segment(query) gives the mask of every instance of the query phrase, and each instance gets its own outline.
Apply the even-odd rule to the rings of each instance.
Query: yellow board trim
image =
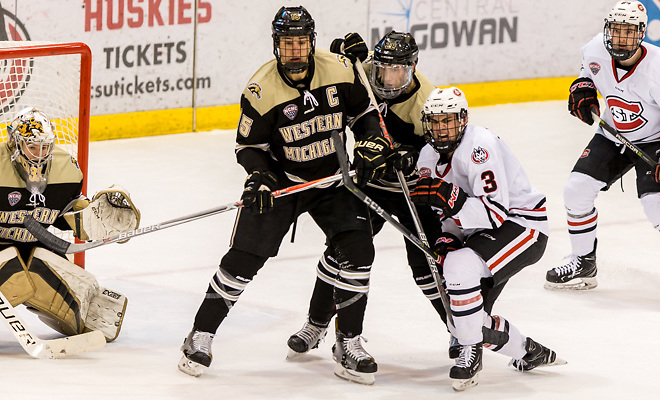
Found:
[[[92,116],[90,123],[90,140],[94,141],[171,134],[189,132],[193,131],[193,108],[188,108],[150,111],[120,114]],[[474,83],[455,85],[464,91],[471,107],[489,106],[499,104],[554,100],[563,100],[568,98],[568,88],[577,77],[550,78]],[[235,129],[240,115],[240,108],[238,104],[224,106],[204,107],[197,108],[196,117],[196,131],[206,131],[216,129]]]

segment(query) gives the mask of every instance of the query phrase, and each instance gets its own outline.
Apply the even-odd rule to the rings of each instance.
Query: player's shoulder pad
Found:
[[[77,160],[64,150],[55,145],[52,155],[53,156],[51,168],[48,177],[48,184],[67,183],[76,183],[82,181],[83,175]]]
[[[277,61],[273,59],[262,66],[249,80],[242,93],[242,97],[249,102],[252,107],[262,116],[277,105],[299,96],[298,91],[286,85],[280,76],[277,67]]]
[[[355,73],[353,64],[350,59],[343,55],[334,53],[321,49],[316,49],[314,56],[315,67],[314,76],[311,85],[311,89],[339,83],[352,83],[355,79]]]
[[[473,163],[479,165],[484,164],[496,157],[495,151],[498,152],[499,141],[499,137],[494,133],[486,128],[473,125],[468,125],[460,144],[452,158],[454,160],[460,160],[466,163]]]
[[[582,47],[581,51],[583,58],[592,58],[594,57],[599,58],[603,58],[610,61],[611,57],[605,47],[603,40],[603,32],[599,33]]]

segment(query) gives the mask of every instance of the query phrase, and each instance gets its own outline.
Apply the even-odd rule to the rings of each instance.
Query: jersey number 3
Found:
[[[491,193],[497,190],[497,184],[495,180],[494,174],[493,172],[489,170],[490,171],[486,171],[481,174],[481,179],[484,181],[485,185],[483,189],[485,193]]]

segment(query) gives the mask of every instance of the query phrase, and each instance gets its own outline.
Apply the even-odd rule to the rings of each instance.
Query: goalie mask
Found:
[[[375,46],[370,74],[370,83],[375,92],[383,99],[392,99],[407,91],[413,81],[413,75],[418,58],[419,49],[414,38],[411,34],[392,31],[382,38]]]
[[[301,6],[297,7],[281,7],[276,14],[272,23],[272,33],[274,50],[274,54],[278,62],[283,68],[287,72],[295,74],[303,72],[307,70],[313,56],[315,47],[315,23],[312,17],[304,7]]]
[[[48,175],[50,169],[55,137],[50,121],[44,113],[35,108],[26,108],[21,111],[7,127],[8,137],[8,146],[11,153],[11,160],[15,168],[26,184],[27,189],[35,196],[39,196],[40,201],[44,202],[42,194],[46,187]]]
[[[421,116],[424,138],[439,153],[452,153],[456,148],[462,139],[468,120],[468,103],[462,91],[454,86],[446,89],[434,89],[429,96],[424,105]]]
[[[648,19],[645,6],[640,1],[619,1],[612,9],[605,20],[604,31],[604,44],[608,52],[615,61],[624,61],[633,57],[639,48],[644,38]]]

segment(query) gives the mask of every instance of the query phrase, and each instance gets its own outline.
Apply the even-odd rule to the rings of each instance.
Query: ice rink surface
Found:
[[[300,218],[295,244],[286,239],[277,258],[269,260],[247,289],[220,328],[213,344],[214,362],[206,374],[197,379],[178,372],[179,347],[191,327],[193,318],[222,255],[226,252],[235,215],[233,211],[87,252],[87,268],[106,287],[126,294],[130,301],[120,337],[102,350],[62,360],[35,360],[26,354],[8,331],[0,329],[1,399],[349,399],[572,399],[657,398],[660,351],[656,345],[660,326],[660,272],[657,268],[659,235],[647,221],[637,199],[633,173],[606,193],[596,201],[599,210],[598,287],[590,292],[552,292],[542,289],[546,270],[558,265],[570,251],[561,191],[571,168],[595,130],[567,114],[565,101],[492,106],[470,109],[470,123],[490,128],[507,142],[524,166],[533,185],[547,195],[551,234],[546,252],[542,260],[511,279],[493,310],[508,319],[527,335],[555,350],[569,364],[521,373],[508,366],[509,359],[486,350],[479,386],[460,394],[452,390],[448,372],[453,363],[447,356],[448,332],[412,280],[400,235],[389,226],[375,238],[376,253],[365,323],[366,348],[380,365],[373,387],[343,381],[333,375],[332,334],[299,362],[285,361],[287,337],[302,327],[315,278],[315,265],[324,248],[324,236],[308,216]],[[239,200],[245,174],[235,161],[233,131],[208,132],[90,143],[89,194],[116,183],[127,188],[142,213],[142,227]],[[20,306],[20,312],[43,339],[59,336]]]

